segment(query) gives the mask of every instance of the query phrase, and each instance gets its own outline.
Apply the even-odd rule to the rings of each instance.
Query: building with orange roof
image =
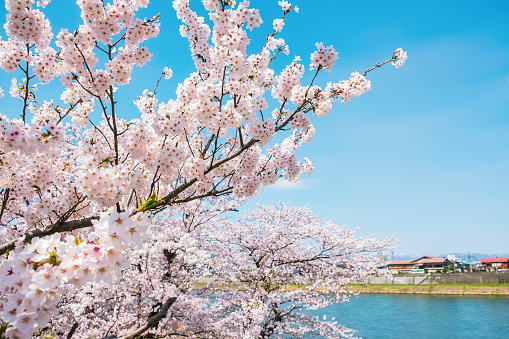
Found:
[[[504,269],[508,269],[509,263],[509,258],[485,258],[480,260],[483,268],[485,269],[489,268]]]
[[[447,270],[453,262],[444,257],[425,256],[420,258],[412,260],[393,260],[386,265],[393,271],[402,272],[409,272],[413,269],[423,269],[429,272],[435,272],[439,270]]]

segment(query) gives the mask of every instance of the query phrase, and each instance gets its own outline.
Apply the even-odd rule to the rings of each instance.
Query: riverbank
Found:
[[[509,295],[509,284],[437,284],[421,285],[399,284],[371,284],[369,285],[354,285],[353,288],[356,292],[362,293],[389,294],[435,294],[458,295]]]
[[[352,287],[355,292],[371,294],[425,294],[464,295],[496,295],[509,296],[509,283],[504,283],[500,284],[426,284],[422,285],[410,284],[371,284],[367,285],[363,284],[351,284]],[[299,288],[299,286],[294,284],[289,284],[285,285],[285,290],[295,290]],[[208,284],[204,282],[194,283],[194,288],[198,289],[203,288]],[[224,288],[230,289],[233,288],[242,288],[242,285],[227,285],[229,286],[217,287],[217,289]]]

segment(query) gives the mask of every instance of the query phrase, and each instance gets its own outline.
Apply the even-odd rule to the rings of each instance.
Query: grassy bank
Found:
[[[353,284],[352,286],[354,291],[362,293],[377,293],[400,294],[440,294],[463,295],[505,295],[509,296],[509,283],[504,283],[502,284],[428,284],[424,285],[404,284],[372,284],[368,285],[362,284]],[[283,286],[287,290],[294,290],[299,289],[299,285],[290,283]],[[226,288],[227,289],[242,289],[242,285],[226,285],[228,286],[216,287],[216,289]],[[194,284],[194,288],[199,289],[204,287],[208,284],[202,282]]]
[[[402,284],[371,284],[367,286],[358,284],[360,285],[353,285],[354,290],[361,293],[383,293],[406,294],[440,294],[463,295],[509,295],[509,284],[436,284],[424,285]]]

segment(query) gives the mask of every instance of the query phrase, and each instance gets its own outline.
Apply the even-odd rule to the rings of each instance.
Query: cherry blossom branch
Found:
[[[160,83],[160,82],[165,74],[164,75],[164,71],[159,77],[154,87],[153,94],[156,95],[157,93],[157,89]]]
[[[90,118],[88,120],[92,125],[95,129],[96,130],[101,134],[108,145],[108,146],[112,151],[114,150],[110,143],[108,139],[102,130],[94,124]]]
[[[215,137],[215,136],[216,135],[212,134],[208,141],[207,142],[207,143],[201,154],[202,156],[202,158],[204,158],[206,153],[208,150],[211,144]]]
[[[66,339],[71,339],[77,329],[79,325],[77,322],[75,322],[68,333],[66,337]]]
[[[56,112],[59,114],[59,119],[57,122],[57,124],[61,122],[64,118],[68,116],[71,111],[83,102],[82,98],[81,98],[75,103],[71,103],[70,107],[66,110],[64,115],[61,115],[60,112],[59,113],[56,106],[54,109],[58,111]]]
[[[311,89],[312,86],[315,80],[318,75],[319,71],[324,68],[322,68],[318,67],[313,77],[311,82],[306,91],[304,97],[306,99],[310,89]]]
[[[130,339],[135,338],[139,336],[150,329],[157,326],[162,319],[165,318],[170,308],[175,302],[177,299],[177,297],[171,297],[166,301],[157,314],[148,319],[147,323],[144,325],[124,336],[117,338],[120,339]]]
[[[26,69],[24,69],[26,79],[25,86],[25,92],[23,98],[24,102],[23,106],[22,119],[25,124],[26,120],[26,110],[28,105],[29,87],[29,82],[31,78],[29,75],[29,64],[30,48],[28,42],[26,45],[27,50]]]
[[[115,154],[115,161],[114,159],[115,166],[118,166],[119,162],[119,158],[118,137],[118,132],[116,122],[115,103],[113,93],[113,87],[111,84],[109,87],[109,92],[108,94],[110,99],[111,107],[112,130],[114,142],[113,143]],[[117,200],[116,204],[117,212],[121,213],[121,209],[120,204]],[[110,59],[111,61],[111,46],[109,46],[109,51]]]
[[[189,202],[193,200],[202,199],[206,197],[215,196],[219,196],[231,193],[233,189],[233,187],[226,187],[226,188],[219,190],[213,189],[206,193],[194,196],[192,196],[182,199],[175,200],[174,199],[173,204]]]
[[[377,68],[381,67],[386,64],[390,62],[394,62],[397,61],[397,57],[396,57],[395,53],[394,53],[391,59],[388,59],[382,63],[381,64],[378,60],[377,63],[373,67],[366,69],[364,73],[363,72],[363,76],[365,76],[370,72],[376,69]]]
[[[1,225],[1,220],[4,212],[6,208],[7,202],[9,198],[10,190],[10,188],[6,188],[4,192],[4,194],[1,207],[0,214],[0,223]]]
[[[111,105],[111,109],[112,125],[113,123],[112,130],[114,139],[115,157],[115,165],[118,165],[119,154],[118,145],[118,135],[116,123],[116,119],[115,104],[113,92],[113,87],[111,84],[109,87],[109,93],[108,93]],[[109,60],[112,60],[112,46],[108,46],[108,54]]]
[[[216,168],[227,162],[228,162],[242,154],[246,150],[254,145],[254,144],[259,141],[255,139],[251,139],[247,144],[240,148],[234,153],[222,159],[217,161],[211,166],[206,170],[204,171],[204,175],[206,175]],[[162,199],[165,205],[170,205],[174,203],[175,198],[181,193],[198,181],[198,178],[193,178],[185,182],[174,190],[168,194],[164,197]],[[162,205],[157,205],[150,209],[152,209]]]
[[[89,66],[85,56],[79,47],[77,43],[74,43],[75,46],[82,58],[85,66],[87,70],[88,71],[91,78],[92,82],[95,82],[93,75],[93,73]],[[95,95],[93,96],[97,96],[99,95]]]
[[[283,115],[283,113],[282,112],[284,107],[287,102],[288,98],[284,98],[282,103],[280,107],[278,117],[276,121],[276,126],[279,123]]]
[[[224,89],[226,73],[227,67],[225,66],[223,70],[223,74],[221,88],[221,98],[219,100],[219,111],[223,110],[222,109],[222,106],[223,98],[225,94]]]
[[[92,226],[92,219],[99,219],[96,217],[91,217],[80,220],[66,222],[71,215],[76,211],[76,208],[87,198],[82,196],[83,197],[78,197],[78,201],[66,211],[66,212],[59,216],[59,219],[53,224],[46,227],[42,229],[36,229],[25,233],[23,241],[28,241],[35,237],[41,237],[52,234],[57,233],[69,231],[80,228],[88,227]],[[13,239],[0,245],[0,255],[4,254],[9,250],[13,250],[18,239]]]
[[[261,335],[262,338],[267,338],[271,336],[276,328],[276,324],[282,322],[283,318],[282,312],[283,311],[279,310],[278,305],[273,305],[272,310],[274,313],[274,318],[267,321],[264,326]],[[272,327],[268,325],[272,323]]]
[[[89,217],[78,220],[74,220],[65,222],[57,222],[45,228],[41,229],[36,229],[25,233],[23,237],[23,241],[28,241],[36,237],[43,237],[49,235],[56,234],[54,233],[68,232],[79,229],[93,226],[92,220],[97,220],[100,218],[95,216]],[[14,239],[0,245],[0,255],[5,254],[9,250],[13,250],[18,239]]]
[[[244,145],[242,134],[241,127],[239,127],[238,130],[239,139],[241,147],[245,146]]]

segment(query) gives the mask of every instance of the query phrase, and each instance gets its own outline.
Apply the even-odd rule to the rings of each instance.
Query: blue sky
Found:
[[[296,205],[308,205],[322,217],[354,227],[361,227],[360,235],[398,236],[402,240],[395,252],[439,255],[450,252],[474,252],[507,253],[509,229],[509,107],[509,3],[505,1],[480,2],[476,1],[394,1],[385,4],[373,1],[301,1],[291,2],[300,7],[300,13],[288,16],[282,35],[290,46],[291,56],[281,58],[275,66],[283,66],[299,54],[307,64],[316,41],[334,45],[340,55],[332,73],[324,73],[319,79],[320,84],[347,78],[352,71],[364,71],[378,60],[383,61],[399,46],[408,51],[409,59],[404,67],[397,69],[390,65],[370,73],[372,91],[345,104],[338,104],[328,116],[313,121],[318,133],[313,142],[303,147],[298,155],[310,157],[316,170],[295,185],[281,185],[267,190],[247,204],[245,208],[253,208],[256,202],[289,201]],[[161,12],[162,33],[148,44],[154,57],[146,67],[134,73],[132,85],[118,90],[125,102],[122,107],[126,116],[134,116],[135,108],[130,102],[146,88],[152,88],[157,75],[165,65],[174,69],[174,77],[160,86],[160,99],[165,100],[175,97],[175,88],[193,69],[186,42],[178,33],[179,23],[169,1],[154,1],[142,14],[148,16]],[[73,30],[79,21],[77,7],[73,1],[53,0],[48,8],[54,29],[62,24]],[[251,6],[260,8],[265,24],[250,35],[254,51],[271,28],[272,20],[280,15],[276,0],[251,1]],[[18,104],[5,96],[0,112],[12,117]],[[0,84],[7,95],[10,76],[2,72]],[[190,1],[197,10],[202,6],[198,1]]]

